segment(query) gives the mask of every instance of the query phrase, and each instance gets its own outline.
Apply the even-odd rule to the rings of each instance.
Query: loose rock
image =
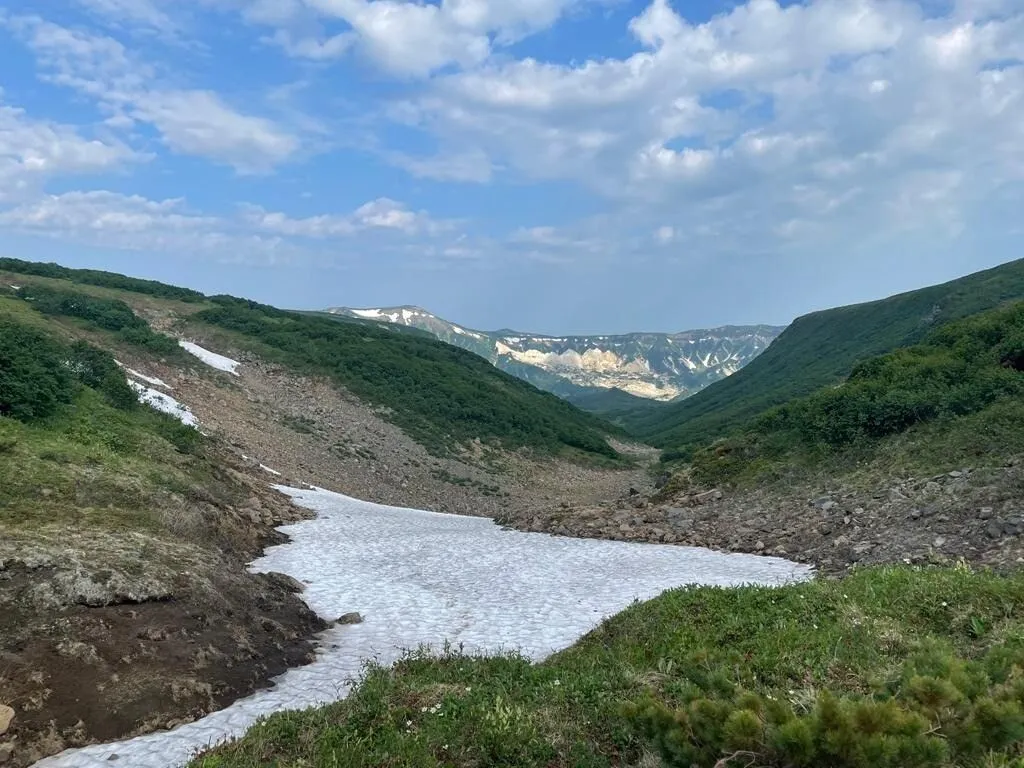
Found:
[[[364,620],[360,613],[356,612],[351,612],[345,614],[338,618],[337,623],[345,625],[349,625],[362,623]]]

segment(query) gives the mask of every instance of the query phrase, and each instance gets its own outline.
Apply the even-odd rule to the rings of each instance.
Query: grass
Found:
[[[128,412],[110,407],[97,392],[83,388],[72,402],[50,418],[28,424],[0,417],[0,472],[5,480],[0,486],[0,526],[10,531],[69,525],[110,530],[143,530],[174,535],[175,510],[183,508],[192,488],[203,487],[215,494],[224,490],[212,478],[213,466],[196,443],[198,435],[181,434],[187,428],[171,418],[143,406]],[[181,446],[193,452],[183,454]]]
[[[692,451],[684,478],[705,485],[750,485],[772,479],[790,480],[800,473],[816,472],[837,476],[849,475],[852,468],[869,466],[933,472],[966,463],[998,461],[1024,453],[1024,371],[1018,369],[1024,359],[1024,301],[983,313],[943,326],[920,344],[859,363],[845,383],[785,403],[747,424],[743,431]]]
[[[326,377],[378,408],[380,413],[435,454],[443,455],[474,439],[508,449],[526,448],[541,454],[554,454],[601,463],[614,463],[622,461],[605,439],[618,429],[556,397],[499,370],[475,354],[417,334],[397,333],[388,327],[347,322],[320,316],[289,312],[231,297],[213,297],[214,307],[195,313],[189,322],[229,332],[233,344],[301,373]]]
[[[279,713],[256,725],[243,739],[196,759],[192,768],[439,766],[466,768],[491,765],[593,768],[640,764],[658,749],[645,718],[653,706],[675,714],[693,707],[723,707],[727,717],[742,698],[800,718],[818,711],[826,691],[843,703],[875,702],[919,712],[915,692],[925,671],[969,689],[965,674],[981,686],[971,696],[997,695],[1024,674],[1024,576],[973,572],[964,567],[920,570],[904,567],[864,569],[840,581],[822,579],[783,588],[683,588],[634,606],[602,624],[573,647],[537,665],[514,656],[492,658],[466,657],[451,649],[439,657],[414,652],[393,668],[370,666],[353,694],[345,701],[308,711]],[[967,746],[924,765],[1005,765],[1024,756],[1020,743],[987,752]],[[952,709],[926,717],[928,736],[942,739],[957,721]],[[753,745],[754,765],[774,765],[768,745]],[[697,757],[693,765],[713,766],[730,752],[712,753]]]
[[[623,423],[631,433],[669,452],[707,442],[732,432],[766,410],[844,379],[859,360],[917,343],[933,329],[944,324],[1024,297],[1024,260],[1017,260],[967,277],[876,301],[818,312],[798,318],[763,353],[738,372],[679,403],[625,415]]]

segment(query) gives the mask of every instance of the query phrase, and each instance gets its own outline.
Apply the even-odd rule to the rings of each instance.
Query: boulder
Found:
[[[337,619],[337,623],[345,625],[349,625],[362,623],[364,620],[360,613],[356,612],[350,612],[341,616]]]
[[[0,705],[0,735],[6,734],[15,716],[15,712],[11,707],[4,705]]]

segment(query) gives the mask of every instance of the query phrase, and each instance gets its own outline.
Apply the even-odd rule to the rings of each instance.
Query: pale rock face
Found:
[[[717,380],[733,374],[766,348],[782,329],[770,326],[729,327],[671,334],[645,333],[567,337],[479,332],[454,324],[416,307],[359,309],[332,308],[328,313],[405,325],[427,331],[442,341],[465,348],[487,359],[496,366],[571,400],[574,394],[594,389],[618,389],[642,398],[666,401],[690,395]]]

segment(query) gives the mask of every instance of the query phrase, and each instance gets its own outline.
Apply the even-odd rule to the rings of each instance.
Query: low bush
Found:
[[[156,332],[123,301],[93,296],[79,291],[55,288],[39,285],[21,287],[16,294],[30,303],[38,311],[46,315],[79,318],[94,328],[111,332],[121,341],[169,358],[182,357],[182,353],[176,341],[170,337]]]
[[[24,421],[44,418],[53,414],[61,404],[70,402],[74,393],[73,379],[66,363],[66,351],[48,335],[38,330],[10,320],[0,319],[0,415]]]

